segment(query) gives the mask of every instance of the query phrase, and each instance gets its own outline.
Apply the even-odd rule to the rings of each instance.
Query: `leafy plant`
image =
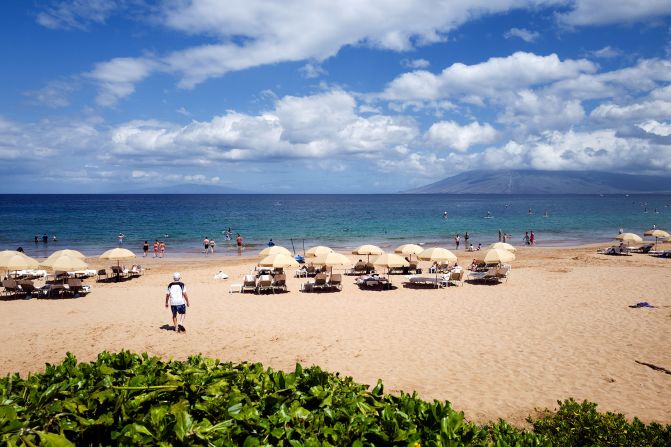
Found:
[[[481,427],[465,420],[463,413],[455,411],[448,402],[424,402],[414,394],[385,395],[381,381],[372,388],[321,370],[317,367],[303,368],[298,364],[291,374],[266,368],[259,364],[244,363],[235,365],[197,356],[183,362],[169,361],[125,351],[117,354],[102,352],[94,363],[78,363],[70,353],[60,365],[48,365],[43,373],[31,375],[24,379],[17,374],[0,379],[0,444],[11,446],[131,445],[284,446],[341,446],[387,445],[410,446],[484,446],[549,447],[554,439],[554,445],[588,445],[561,443],[571,438],[560,430],[573,429],[578,425],[549,418],[537,421],[538,432],[523,431],[502,421]],[[654,435],[668,441],[669,427],[641,425],[638,429],[650,439]]]

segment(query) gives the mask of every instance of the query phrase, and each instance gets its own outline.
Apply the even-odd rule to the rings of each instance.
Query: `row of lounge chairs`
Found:
[[[452,285],[456,286],[463,285],[465,274],[465,270],[456,270],[446,273],[439,274],[436,276],[422,276],[416,275],[408,276],[407,281],[403,284],[407,287],[429,285],[436,288],[445,287]]]
[[[301,291],[305,292],[328,291],[342,291],[342,274],[332,274],[328,277],[326,273],[317,273],[315,276],[313,281],[309,281],[301,285]]]
[[[286,275],[282,273],[274,276],[268,275],[262,275],[257,279],[254,274],[246,274],[240,291],[243,293],[248,292],[259,294],[265,292],[275,293],[279,291],[282,292],[287,292]]]
[[[507,280],[511,270],[511,266],[506,264],[497,266],[490,267],[485,271],[477,271],[469,273],[469,281],[487,282],[494,283],[507,282]]]
[[[19,280],[9,279],[2,281],[3,291],[3,295],[9,297],[23,297],[27,298],[36,297],[57,297],[66,296],[77,297],[90,292],[90,286],[83,284],[81,279],[77,278],[69,278],[62,282],[56,282],[48,283],[40,288],[36,287],[34,283],[30,280]]]
[[[108,281],[112,279],[118,280],[121,279],[130,279],[134,278],[139,277],[144,273],[144,268],[140,265],[133,265],[130,269],[120,266],[110,266],[111,273],[110,271],[109,275],[106,269],[101,269],[97,271],[96,278],[98,282]]]

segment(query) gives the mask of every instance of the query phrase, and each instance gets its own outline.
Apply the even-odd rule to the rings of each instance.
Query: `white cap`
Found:
[[[175,272],[174,274],[173,272],[173,278],[175,281],[179,281],[181,276],[179,272]]]

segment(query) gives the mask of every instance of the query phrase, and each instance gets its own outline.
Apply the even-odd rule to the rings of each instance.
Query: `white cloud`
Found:
[[[480,144],[488,144],[494,142],[498,136],[497,132],[490,124],[486,123],[482,125],[476,121],[463,126],[453,121],[441,121],[433,124],[426,133],[425,138],[430,145],[439,149],[447,147],[462,152],[467,151],[470,147]]]
[[[580,101],[575,99],[568,99],[557,95],[538,93],[531,90],[521,90],[511,94],[504,94],[499,98],[504,105],[504,109],[498,118],[498,122],[526,131],[558,129],[567,128],[584,120],[585,113]]]
[[[589,52],[591,56],[598,58],[602,58],[606,59],[620,56],[623,53],[619,49],[608,46],[603,47],[603,48]]]
[[[649,133],[661,136],[671,136],[671,123],[659,122],[655,120],[650,120],[645,122],[638,124],[638,127]]]
[[[445,68],[438,76],[426,71],[417,71],[399,76],[388,85],[381,96],[390,100],[433,100],[467,94],[478,96],[493,96],[502,90],[508,91],[575,77],[583,73],[592,73],[596,71],[596,66],[588,60],[567,60],[561,61],[557,55],[539,56],[532,53],[517,52],[509,56],[491,58],[484,62],[472,65],[457,63]]]
[[[133,121],[112,129],[110,151],[117,154],[131,154],[140,158],[150,158],[158,163],[171,163],[176,160],[192,164],[204,164],[206,160],[225,161],[261,161],[283,158],[323,158],[336,157],[345,154],[366,156],[410,144],[418,135],[417,124],[409,118],[378,115],[363,117],[356,114],[357,103],[350,94],[340,91],[333,91],[311,96],[303,97],[287,96],[276,101],[274,109],[257,115],[249,115],[231,111],[206,122],[193,122],[185,126],[153,121]]]
[[[67,107],[70,103],[68,96],[76,89],[75,85],[71,82],[56,80],[45,83],[47,84],[42,89],[26,92],[25,95],[30,98],[36,103],[42,104],[54,108],[58,108]]]
[[[605,122],[610,124],[644,120],[645,119],[665,119],[671,116],[671,86],[665,86],[651,91],[646,97],[634,99],[624,104],[612,102],[603,103],[594,108],[590,114],[591,119],[601,122]]]
[[[92,24],[101,24],[105,22],[109,16],[123,7],[124,1],[106,0],[71,0],[67,1],[54,1],[48,2],[43,11],[37,15],[37,22],[43,26],[52,29],[86,29]]]
[[[401,65],[407,68],[416,69],[424,69],[429,67],[430,66],[430,62],[428,60],[419,58],[421,59],[402,59],[401,61]]]
[[[312,79],[320,77],[326,75],[327,71],[317,63],[311,62],[313,63],[308,63],[301,67],[299,71],[304,78],[308,79]]]
[[[619,23],[628,23],[641,21],[671,15],[671,0],[650,0],[642,1],[620,0],[572,0],[573,8],[567,13],[558,14],[558,18],[561,23],[574,26],[605,25]]]
[[[135,91],[135,84],[145,79],[158,64],[150,59],[138,58],[116,58],[109,61],[97,64],[92,71],[86,74],[86,76],[98,82],[100,87],[100,90],[96,100],[101,106],[112,106],[116,104],[118,100],[123,98],[131,94]]]
[[[540,35],[537,31],[532,31],[522,28],[512,28],[504,34],[504,38],[509,39],[515,37],[519,38],[528,43],[531,43],[537,40]]]

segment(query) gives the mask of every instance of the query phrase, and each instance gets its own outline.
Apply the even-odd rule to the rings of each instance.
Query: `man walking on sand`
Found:
[[[173,281],[168,286],[165,301],[165,305],[166,309],[170,305],[171,308],[173,325],[176,332],[185,332],[186,330],[183,325],[186,312],[186,307],[189,306],[189,301],[185,286],[181,279],[180,274],[176,271],[173,275]],[[179,323],[178,325],[177,316],[179,313]]]

